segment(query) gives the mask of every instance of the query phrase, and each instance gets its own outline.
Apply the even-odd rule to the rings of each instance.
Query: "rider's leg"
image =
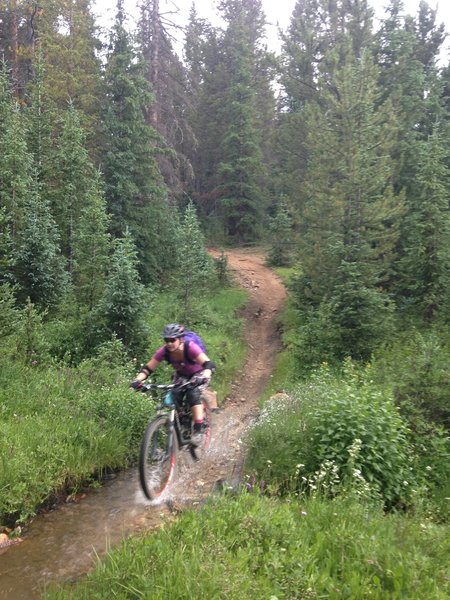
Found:
[[[187,393],[187,399],[191,408],[192,417],[193,423],[193,432],[191,438],[192,445],[199,446],[202,444],[204,428],[203,430],[203,406],[200,392],[198,388],[194,388]]]
[[[193,389],[188,391],[187,394],[187,399],[189,404],[191,408],[192,417],[194,424],[194,430],[201,431],[203,422],[203,405],[200,391],[197,387]]]

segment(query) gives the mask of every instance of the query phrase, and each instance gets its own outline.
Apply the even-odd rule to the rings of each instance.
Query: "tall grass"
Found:
[[[378,506],[340,498],[330,501],[310,498],[299,504],[294,498],[281,501],[252,494],[218,498],[205,506],[201,512],[185,512],[177,520],[150,536],[130,539],[111,552],[95,571],[76,586],[55,589],[47,595],[48,600],[95,600],[116,598],[164,600],[169,599],[215,599],[240,600],[258,598],[276,599],[349,598],[440,600],[448,597],[448,579],[449,549],[445,542],[445,529],[425,521],[398,515],[385,516]]]

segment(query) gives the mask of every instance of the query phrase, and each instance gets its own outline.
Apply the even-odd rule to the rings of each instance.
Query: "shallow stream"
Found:
[[[142,494],[138,481],[137,471],[133,469],[122,473],[108,482],[101,488],[90,491],[80,502],[68,503],[55,510],[41,515],[34,519],[27,531],[23,542],[7,549],[0,556],[0,600],[31,600],[40,598],[45,587],[52,582],[62,582],[88,570],[94,565],[97,556],[102,556],[108,549],[141,527],[150,528],[160,522],[160,513],[165,510],[164,506],[151,506]]]

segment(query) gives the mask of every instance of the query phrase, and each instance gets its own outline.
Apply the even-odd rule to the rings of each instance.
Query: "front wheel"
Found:
[[[175,471],[178,446],[173,424],[169,415],[161,415],[150,423],[144,435],[141,445],[139,464],[139,468],[140,482],[144,493],[147,498],[151,500],[156,500],[167,488],[173,478]]]

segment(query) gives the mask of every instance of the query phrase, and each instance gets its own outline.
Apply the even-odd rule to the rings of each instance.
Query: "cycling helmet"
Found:
[[[179,338],[184,336],[185,330],[183,326],[176,323],[170,323],[165,326],[162,335],[163,338]]]

